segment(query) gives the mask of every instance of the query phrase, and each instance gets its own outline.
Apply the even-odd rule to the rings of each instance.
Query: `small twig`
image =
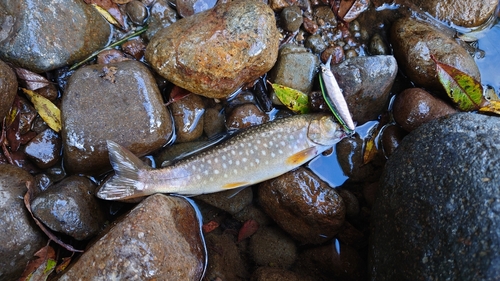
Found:
[[[137,36],[145,32],[148,28],[146,25],[145,27],[127,36],[122,39],[103,48],[93,53],[88,57],[82,61],[79,62],[70,67],[70,71],[75,69],[79,67],[85,63],[89,61],[95,57],[100,53],[105,50],[109,48],[112,48],[120,45],[124,43],[129,40],[129,39]]]

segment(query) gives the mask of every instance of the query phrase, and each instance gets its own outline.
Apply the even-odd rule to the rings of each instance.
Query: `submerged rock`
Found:
[[[33,257],[34,253],[47,244],[47,240],[44,234],[34,222],[27,210],[22,199],[27,191],[26,183],[29,181],[34,182],[33,177],[27,172],[22,169],[12,165],[6,164],[0,164],[0,226],[2,230],[0,233],[0,265],[0,280],[17,280],[21,275],[27,264]]]
[[[445,278],[449,280],[498,280],[500,273],[500,252],[496,251],[500,246],[500,188],[500,145],[498,138],[500,131],[500,118],[470,113],[459,113],[424,124],[406,136],[387,162],[384,174],[381,179],[381,189],[371,212],[371,220],[372,230],[370,250],[370,272],[372,280],[435,280]]]
[[[5,60],[27,69],[37,72],[44,72],[82,60],[96,50],[105,46],[109,39],[111,30],[110,26],[102,16],[91,6],[81,1],[69,0],[0,0],[0,8],[4,13],[2,28],[0,32],[0,57]]]
[[[172,134],[172,120],[163,102],[160,92],[153,76],[150,72],[142,63],[130,60],[106,65],[93,65],[84,67],[76,71],[69,80],[62,102],[61,110],[63,128],[61,133],[64,146],[64,161],[67,168],[70,172],[86,173],[97,173],[110,168],[106,140],[112,140],[122,145],[137,155],[144,155],[160,148],[169,140]]]
[[[16,74],[14,72],[7,64],[2,61],[0,61],[0,104],[0,119],[4,120],[3,119],[8,113],[11,107],[16,95],[18,86]]]
[[[262,183],[261,183],[258,190],[258,197],[262,207],[266,213],[276,221],[278,225],[296,239],[302,243],[311,243],[318,244],[326,241],[332,238],[341,228],[345,218],[345,206],[343,201],[339,194],[333,189],[311,172],[303,167]]]
[[[194,208],[186,199],[156,194],[145,199],[123,218],[110,227],[58,280],[201,280],[205,267],[206,253],[199,223],[199,219]]]
[[[394,54],[402,71],[414,82],[419,86],[426,88],[437,89],[443,89],[437,77],[435,62],[431,58],[431,54],[439,62],[452,66],[472,76],[478,81],[480,81],[480,73],[474,60],[464,48],[459,45],[456,41],[428,23],[412,18],[403,18],[396,21],[393,25],[391,29],[390,39],[393,46]]]
[[[70,176],[36,196],[31,203],[33,214],[52,230],[69,235],[77,240],[85,240],[93,237],[103,228],[106,218],[104,213],[101,209],[95,196],[96,187],[88,178],[76,176]]]
[[[251,82],[271,69],[277,58],[279,34],[277,30],[273,11],[265,4],[259,1],[236,1],[223,4],[219,4],[215,8],[184,18],[157,32],[148,45],[146,51],[146,59],[157,72],[175,84],[197,94],[212,98],[224,98],[245,84]]]
[[[467,1],[457,0],[410,0],[424,12],[428,12],[432,16],[437,18],[443,21],[450,22],[456,25],[464,27],[476,27],[486,22],[493,15],[498,4],[498,0],[471,0]]]

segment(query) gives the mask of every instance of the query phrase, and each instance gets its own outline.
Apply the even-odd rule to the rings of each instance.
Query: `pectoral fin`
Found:
[[[294,154],[286,159],[286,164],[291,165],[300,165],[308,161],[314,157],[318,154],[316,147],[311,147]]]

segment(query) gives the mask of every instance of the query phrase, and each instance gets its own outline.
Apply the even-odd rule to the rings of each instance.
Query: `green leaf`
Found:
[[[282,85],[272,83],[271,85],[276,95],[281,102],[288,108],[294,112],[304,114],[310,112],[309,104],[309,100],[307,95],[298,90],[293,89]]]
[[[482,85],[471,76],[455,68],[455,67],[438,62],[432,55],[431,57],[436,64],[436,70],[440,81],[449,96],[461,111],[467,111],[478,110],[488,102],[483,96],[483,92]]]

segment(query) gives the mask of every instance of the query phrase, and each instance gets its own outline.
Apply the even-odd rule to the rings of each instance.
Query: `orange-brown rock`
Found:
[[[243,85],[254,80],[271,69],[277,58],[279,38],[273,11],[265,4],[259,1],[235,1],[225,4],[221,4],[210,10],[184,18],[157,32],[150,42],[146,50],[146,59],[157,72],[175,84],[197,94],[212,98],[224,98]]]

